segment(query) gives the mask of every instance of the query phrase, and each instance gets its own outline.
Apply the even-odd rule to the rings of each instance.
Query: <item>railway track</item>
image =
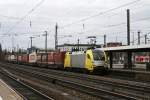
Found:
[[[0,70],[0,77],[9,85],[21,96],[24,100],[54,100],[54,99],[44,94],[37,90],[36,90],[30,86],[15,78],[8,74],[4,73],[4,71]]]
[[[104,99],[119,99],[117,100],[123,99],[127,99],[125,100],[132,99],[148,99],[149,97],[149,87],[147,87],[148,89],[142,85],[143,86],[137,86],[140,84],[136,83],[132,84],[132,86],[130,82],[123,84],[122,85],[121,80],[118,83],[114,81],[112,82],[109,81],[111,80],[101,79],[102,80],[95,78],[92,77],[92,78],[87,75],[80,75],[80,76],[68,73],[70,74],[67,75],[66,73],[68,72],[54,71],[53,69],[53,71],[42,69],[35,68],[31,67],[30,72],[32,69],[32,72],[30,74],[39,78],[40,76],[40,79],[44,79],[46,81],[51,82],[58,85],[67,86],[68,88],[72,88],[82,92],[84,92],[91,95],[97,96]],[[29,72],[29,69],[27,69],[27,66],[17,67],[18,70],[24,70],[24,72]],[[90,81],[94,82],[93,83],[92,85],[87,82],[85,82],[87,84],[83,84],[84,82],[85,80]],[[124,88],[128,89],[128,91],[123,93],[122,91],[126,91],[121,89],[118,90],[118,88]],[[67,80],[61,77],[60,76],[67,77],[65,76],[72,77],[67,79],[69,80]],[[81,79],[80,80],[76,80],[77,77]],[[141,95],[139,94],[138,93],[139,90],[141,93]],[[134,92],[137,91],[136,93],[132,93],[133,91],[134,89]],[[81,81],[82,79],[83,83],[77,81]],[[54,75],[50,75],[49,73],[53,74]],[[109,89],[104,88],[102,87],[106,87]],[[16,66],[12,67],[15,68],[15,67]],[[73,78],[75,79],[70,79]],[[99,84],[94,84],[97,83]],[[47,74],[45,74],[46,72]],[[80,90],[79,88],[80,86]],[[34,71],[35,70],[37,71]],[[59,77],[58,75],[59,74]],[[101,86],[98,86],[99,85]],[[118,87],[115,87],[116,86]],[[113,88],[114,87],[116,88]]]
[[[132,70],[124,69],[109,69],[109,73],[110,72],[108,76],[108,77],[112,78],[110,77],[114,77],[118,79],[122,79],[129,80],[134,81],[132,80],[139,82],[150,83],[150,79],[149,75],[150,75],[149,71],[145,71],[133,69]]]
[[[121,87],[129,89],[133,89],[133,90],[138,91],[149,92],[150,94],[150,85],[148,83],[144,83],[132,81],[123,80],[119,79],[105,78],[107,77],[97,76],[90,75],[80,74],[78,72],[78,74],[70,72],[58,71],[54,70],[44,69],[32,67],[30,67],[30,69],[49,74],[57,75],[61,76],[61,75],[65,77],[75,78],[88,81],[101,84],[101,83],[110,85],[120,87],[121,89]],[[25,68],[28,66],[21,66]]]
[[[29,77],[30,76],[33,76],[37,78],[39,78],[39,80],[43,80],[51,83],[65,87],[66,87],[82,92],[86,93],[90,95],[92,95],[98,97],[102,99],[109,100],[115,100],[113,99],[118,100],[122,99],[126,100],[130,99],[132,100],[136,100],[132,97],[131,97],[120,94],[108,91],[101,89],[97,89],[96,87],[88,86],[85,84],[77,83],[70,81],[69,81],[65,79],[63,79],[59,77],[53,77],[55,76],[48,77],[50,76],[46,77],[44,74],[38,73],[33,72],[29,74],[28,72]],[[14,72],[16,73],[16,72],[18,73],[19,71]],[[26,72],[22,74],[28,73]]]
[[[52,81],[51,83],[49,79],[48,78],[49,82],[47,82],[41,79],[41,76],[37,75],[35,78],[35,75],[29,75],[32,73],[28,74],[27,73],[27,72],[18,71],[17,69],[13,70],[9,69],[9,70],[4,69],[7,67],[5,65],[5,68],[2,68],[1,66],[0,70],[1,68],[3,72],[22,81],[26,83],[27,84],[28,84],[32,87],[37,89],[38,91],[40,88],[40,92],[42,89],[42,93],[43,91],[48,93],[43,93],[46,94],[49,96],[49,94],[51,98],[52,97],[56,100],[84,100],[84,98],[88,98],[85,100],[99,100],[98,98],[94,97],[91,96],[86,94],[81,93],[77,93],[75,92],[79,92],[78,91],[67,89],[64,88],[66,87],[63,87],[59,89],[60,88],[57,88],[62,86],[57,86],[52,84]],[[39,83],[38,85],[36,84]],[[61,90],[64,89],[63,91]],[[72,93],[74,94],[73,96]],[[35,79],[36,77],[36,81]],[[69,93],[68,91],[69,91],[70,91]],[[72,92],[71,94],[71,92],[71,90]],[[41,100],[43,100],[42,98]]]
[[[118,97],[126,98],[127,99],[132,99],[130,98],[134,99],[136,98],[137,100],[137,96],[139,98],[143,98],[144,100],[145,96],[143,93],[143,92],[139,94],[138,93],[137,91],[135,94],[135,90],[139,91],[144,91],[144,92],[146,91],[147,93],[147,90],[142,89],[138,87],[138,89],[135,89],[132,85],[132,88],[134,91],[131,91],[131,90],[131,86],[130,89],[130,90],[125,90],[119,89],[115,87],[115,88],[112,86],[116,86],[120,88],[121,87],[125,88],[129,88],[129,87],[125,86],[126,85],[118,86],[118,84],[115,84],[115,85],[111,83],[107,82],[107,86],[105,81],[104,83],[103,81],[103,84],[99,82],[97,84],[89,82],[87,82],[91,80],[85,81],[83,80],[82,79],[83,83],[81,82],[82,83],[78,82],[81,81],[81,78],[80,80],[76,80],[73,78],[74,79],[68,78],[67,77],[67,82],[63,80],[66,80],[66,78],[58,77],[57,75],[57,78],[55,73],[55,75],[51,75],[35,72],[31,73],[37,75],[35,76],[40,75],[39,77],[42,76],[48,79],[52,80],[52,82],[56,84],[65,86],[69,86],[69,84],[73,84],[74,86],[78,86],[73,88],[75,89],[79,87],[81,87],[83,88],[79,91],[85,92],[89,94],[89,92],[92,93],[90,92],[94,93],[92,95],[100,97],[101,95],[108,94],[106,97],[108,97],[112,95],[112,98],[117,96]],[[105,93],[103,94],[99,94],[101,93]],[[149,95],[148,93],[147,95]],[[117,99],[116,97],[115,99]],[[66,85],[63,85],[64,84]],[[81,86],[82,85],[84,86]],[[88,88],[90,89],[87,89]],[[83,91],[84,90],[86,91]]]

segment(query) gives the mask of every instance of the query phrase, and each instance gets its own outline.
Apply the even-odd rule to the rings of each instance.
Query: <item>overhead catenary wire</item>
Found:
[[[97,14],[95,14],[91,16],[89,16],[85,18],[79,20],[71,23],[69,24],[64,25],[64,26],[58,28],[64,29],[63,28],[76,24],[90,19],[98,16],[103,15],[105,14],[113,11],[121,8],[124,7],[128,6],[135,3],[139,1],[142,1],[140,0],[136,0],[131,2],[115,7],[102,12],[100,12]]]
[[[145,34],[144,34],[139,37],[140,38],[144,37],[146,35],[150,34],[150,32],[149,32]],[[135,39],[131,42],[134,42],[138,40],[139,39]]]
[[[115,27],[123,25],[126,25],[126,22],[120,22],[122,23],[113,24],[102,27],[104,28]],[[43,34],[43,31],[37,31],[37,32],[23,33],[18,33],[20,34],[14,33],[15,36],[23,35],[34,34],[35,34],[39,33]],[[131,21],[131,23],[133,23],[141,21],[150,20],[150,17],[144,17],[146,18],[142,18],[135,20]],[[73,33],[80,34],[84,34],[86,32],[92,31],[90,30],[92,29],[81,32],[75,32]],[[6,34],[2,34],[5,35],[6,37]],[[9,36],[8,34],[7,36]],[[39,35],[40,35],[41,34],[39,34]]]
[[[116,27],[112,25],[113,26],[110,25],[109,27]],[[76,34],[82,33],[84,32],[80,32]],[[118,26],[120,25],[115,25]],[[61,28],[61,27],[60,26],[60,28]],[[28,34],[28,33],[27,32],[27,34]],[[30,33],[29,32],[29,34],[30,34]]]
[[[126,25],[126,22],[123,22],[115,24],[104,26],[103,28],[118,27],[116,26]],[[133,23],[141,21],[150,20],[150,17],[144,17],[146,18],[142,18],[135,20],[131,21],[131,23]],[[83,33],[88,32],[92,30],[86,30],[88,31],[80,32],[75,32],[73,33],[80,34],[85,34]]]
[[[41,0],[40,2],[35,5],[32,9],[28,11],[28,13],[23,16],[17,23],[16,21],[16,24],[9,29],[7,33],[6,31],[6,34],[10,34],[11,31],[15,28],[16,28],[17,25],[21,22],[34,11],[36,10],[34,9],[36,9],[46,0]]]
[[[37,32],[23,33],[18,33],[20,34],[14,33],[15,36],[23,35],[34,34],[35,34],[39,33],[43,34],[44,31],[37,31]],[[123,22],[115,24],[104,26],[103,28],[115,27],[123,25],[126,25],[126,22]],[[133,23],[141,21],[150,20],[150,17],[143,17],[145,18],[141,18],[136,20],[131,21],[131,23]],[[80,34],[84,34],[86,32],[92,31],[90,30],[92,29],[81,32],[75,32],[73,33]],[[8,35],[6,36],[11,36],[9,34],[7,35],[8,34],[3,34],[4,36]],[[40,35],[41,34],[39,34],[39,35]],[[65,36],[65,35],[64,34],[64,36]],[[67,36],[68,36],[68,35],[67,34]]]
[[[9,20],[19,20],[17,21],[21,20],[21,17],[17,17],[4,15],[0,14],[0,17],[2,17]],[[37,23],[40,21],[40,22],[47,23],[47,22],[51,23],[55,23],[56,22],[48,19],[49,18],[44,18],[44,20],[39,20],[37,21],[36,19],[36,22],[34,18],[34,22],[32,19],[32,22]],[[25,19],[22,21],[29,23],[30,20],[31,22],[31,19],[29,20]]]
[[[135,20],[131,21],[131,23],[135,23],[141,21],[143,21],[150,20],[150,17],[144,17],[146,18],[142,18]],[[126,24],[126,22],[122,22],[120,23],[114,24],[106,26],[103,27],[114,27],[124,25]]]
[[[76,22],[74,22],[70,24],[68,24],[62,27],[58,27],[61,28],[62,28],[62,29],[68,26],[70,26],[74,24],[79,23],[83,21],[85,21],[91,18],[98,16],[103,15],[108,12],[110,12],[117,9],[121,8],[125,6],[127,6],[131,4],[138,2],[136,1],[141,1],[139,0],[132,2],[122,5],[118,7],[116,7],[112,9],[108,10],[105,12],[100,13],[97,15],[91,16],[84,19],[82,19]],[[104,26],[104,28],[114,27],[126,24],[126,22],[121,22],[123,23],[120,23],[112,25]],[[76,34],[82,33],[82,34],[86,32],[80,32]],[[119,14],[114,14],[111,16],[117,15]],[[86,31],[87,32],[90,30]],[[65,37],[67,37],[66,35]]]
[[[0,14],[0,17],[3,17],[8,19],[17,20],[21,20],[21,18],[19,17],[9,16]]]
[[[103,15],[103,14],[110,12],[117,9],[122,8],[122,7],[128,6],[128,5],[131,5],[131,4],[135,3],[141,0],[136,0],[132,2],[130,2],[117,7],[105,11],[103,12],[101,12],[95,15],[87,17],[87,18],[83,19],[81,21],[87,20],[93,17],[99,16],[99,15]],[[26,16],[28,16],[29,14],[32,13],[36,8],[41,5],[42,2],[45,0],[43,0],[37,4],[33,9],[32,9],[23,17],[21,19],[19,18],[20,19],[19,22],[16,23],[16,25],[13,26],[7,33],[8,33],[12,30],[17,26],[17,24],[19,24],[20,23],[20,21],[24,20],[26,18]],[[14,17],[15,19],[18,19],[16,17]],[[59,27],[59,28],[63,28],[63,27]],[[115,26],[118,26],[118,25],[115,25]],[[6,16],[9,17],[9,16]],[[67,24],[70,25],[70,24]],[[79,32],[82,33],[82,32]],[[13,18],[13,17],[12,17]],[[122,23],[121,23],[122,24]],[[110,26],[111,27],[111,26]]]
[[[102,27],[103,28],[108,28],[115,27],[123,25],[126,25],[126,22],[122,22],[120,23],[109,25]],[[141,21],[150,20],[150,17],[144,17],[146,18],[142,18],[135,20],[131,21],[131,23],[135,23]],[[83,33],[88,32],[92,30],[86,30],[88,31],[80,32],[76,32],[74,33],[81,34],[85,34]],[[95,28],[94,27],[94,29],[95,29]]]

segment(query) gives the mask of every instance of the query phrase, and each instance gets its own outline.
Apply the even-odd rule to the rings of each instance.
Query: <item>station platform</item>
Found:
[[[130,69],[118,68],[113,68],[109,70],[115,71],[128,72],[134,73],[138,73],[150,75],[150,71],[149,71],[142,69],[135,69],[137,68]]]
[[[0,100],[23,100],[23,98],[19,95],[12,89],[11,88],[11,87],[7,85],[4,81],[0,79]]]
[[[118,75],[123,76],[124,76],[132,78],[136,80],[146,82],[150,82],[150,71],[143,70],[129,69],[117,68],[114,68],[110,69],[111,74],[118,76],[116,75],[120,76]]]

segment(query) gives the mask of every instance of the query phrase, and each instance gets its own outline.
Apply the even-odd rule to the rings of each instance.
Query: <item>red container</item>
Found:
[[[55,52],[54,55],[54,63],[59,65],[63,65],[64,63],[65,53],[67,52]]]
[[[37,63],[40,64],[47,64],[47,54],[45,53],[38,53],[37,56]]]
[[[22,55],[18,55],[18,61],[21,62],[22,60]]]
[[[22,57],[22,62],[27,63],[29,62],[28,54],[23,54]]]
[[[59,65],[63,65],[64,63],[65,53],[67,52],[48,52],[47,54],[45,53],[39,53],[37,56],[37,62],[38,64],[42,64],[55,65],[53,64]],[[47,61],[48,61],[48,62],[47,63]]]
[[[42,54],[41,59],[42,62],[47,62],[47,54]]]
[[[41,54],[37,54],[37,63],[41,62]]]
[[[54,52],[49,52],[48,55],[48,64],[54,64]]]

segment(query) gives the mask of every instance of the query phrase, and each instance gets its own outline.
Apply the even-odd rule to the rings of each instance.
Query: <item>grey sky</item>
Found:
[[[126,41],[126,9],[129,8],[131,13],[131,42],[133,37],[133,32],[136,40],[137,36],[137,31],[140,30],[142,35],[150,32],[150,24],[148,19],[144,20],[143,18],[150,18],[150,0],[140,0],[137,2],[128,6],[124,7],[118,9],[102,15],[100,16],[94,17],[85,21],[78,22],[77,21],[99,13],[104,12],[108,10],[119,6],[137,0],[44,0],[44,2],[30,14],[22,21],[14,27],[15,24],[24,16],[37,4],[42,0],[0,0],[0,21],[1,25],[0,32],[0,41],[3,45],[4,48],[12,48],[12,39],[13,39],[14,45],[15,46],[19,45],[19,47],[24,48],[29,47],[29,37],[34,36],[41,35],[33,39],[33,45],[44,48],[44,37],[42,35],[46,29],[49,33],[48,40],[48,47],[54,47],[54,28],[57,21],[59,28],[58,32],[59,38],[59,44],[66,43],[76,43],[78,38],[80,38],[80,43],[87,43],[88,41],[86,38],[87,36],[96,35],[98,44],[103,44],[103,35],[106,34],[107,36],[107,42],[122,41],[125,45]],[[63,35],[72,35],[72,38],[61,36]],[[61,28],[62,27],[69,24],[76,22],[77,23]],[[32,27],[30,27],[30,20],[32,23]],[[15,38],[12,38],[12,34],[17,34],[13,37]],[[84,23],[84,28],[82,27]]]

